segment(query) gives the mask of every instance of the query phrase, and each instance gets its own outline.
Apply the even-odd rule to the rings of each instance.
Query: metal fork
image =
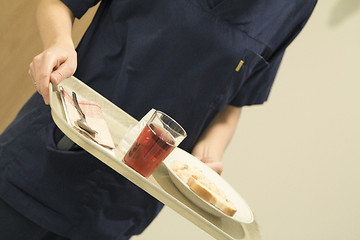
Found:
[[[91,135],[93,136],[98,132],[96,131],[90,127],[87,123],[85,114],[84,114],[79,105],[76,94],[75,92],[72,92],[72,97],[76,108],[80,116],[80,119],[74,122],[78,125],[78,126],[87,132]]]

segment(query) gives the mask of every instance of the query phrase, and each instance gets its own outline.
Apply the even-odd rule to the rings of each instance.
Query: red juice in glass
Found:
[[[161,163],[172,151],[175,147],[175,139],[165,130],[159,126],[152,123],[146,125],[135,142],[127,153],[124,158],[125,163],[132,168],[145,177],[149,177],[153,172]]]

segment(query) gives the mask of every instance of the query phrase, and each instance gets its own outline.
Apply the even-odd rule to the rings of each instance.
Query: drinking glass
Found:
[[[145,177],[149,177],[161,163],[173,150],[177,146],[178,146],[187,135],[184,129],[173,119],[161,111],[156,110],[149,120],[137,139],[130,148],[124,157],[124,161],[126,164]]]

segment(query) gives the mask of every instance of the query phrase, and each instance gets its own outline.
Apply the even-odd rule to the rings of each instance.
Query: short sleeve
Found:
[[[73,13],[75,17],[79,19],[86,13],[88,9],[96,5],[100,0],[61,0]]]
[[[282,59],[284,54],[284,51],[277,53],[271,60],[268,65],[254,72],[247,78],[245,82],[230,103],[232,105],[239,107],[247,105],[263,104],[267,100],[276,75]]]

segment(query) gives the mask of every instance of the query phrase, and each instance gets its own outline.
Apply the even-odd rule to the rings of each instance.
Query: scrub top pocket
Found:
[[[257,71],[261,71],[269,67],[269,63],[260,55],[251,50],[247,49],[245,49],[245,56],[244,60],[240,60],[238,66],[234,69],[232,77],[232,81],[233,87],[232,85],[233,92],[229,99],[227,100],[231,101],[235,97],[238,92],[244,85],[248,80],[250,75],[257,72]]]
[[[224,89],[221,93],[216,96],[210,106],[215,110],[220,111],[233,101],[233,99],[237,97],[238,93],[247,82],[249,78],[249,76],[255,72],[265,70],[270,64],[260,55],[251,50],[245,48],[245,49],[240,50],[244,53],[238,57],[238,63],[233,65],[233,69],[231,71]]]
[[[49,169],[55,169],[60,170],[64,168],[68,171],[75,171],[72,173],[80,174],[85,173],[89,173],[95,170],[103,164],[89,153],[74,143],[74,147],[68,150],[63,150],[59,149],[57,145],[64,135],[61,131],[55,124],[56,123],[51,123],[43,133],[43,137],[45,144],[46,148],[45,152],[47,156],[46,155],[47,166],[49,166]]]

